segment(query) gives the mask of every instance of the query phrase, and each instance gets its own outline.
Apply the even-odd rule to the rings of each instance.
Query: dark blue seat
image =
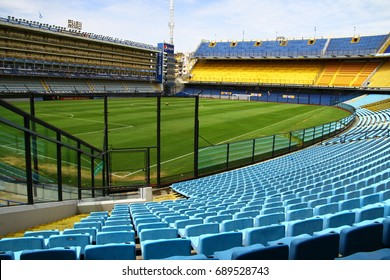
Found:
[[[277,244],[273,246],[269,246],[252,250],[247,252],[234,252],[232,255],[232,260],[288,260],[289,256],[289,246],[285,244]]]
[[[373,223],[362,226],[356,227],[346,228],[340,231],[340,253],[343,257],[359,252],[368,252],[378,250],[383,248],[383,223]]]
[[[84,258],[86,260],[136,260],[136,248],[135,243],[129,242],[131,243],[112,243],[101,245],[88,245],[85,247]]]
[[[60,247],[56,248],[45,249],[25,250],[20,254],[20,260],[77,260],[80,258],[79,254],[79,250],[75,247],[66,247],[58,248]]]
[[[332,260],[338,257],[339,252],[339,248],[340,236],[338,233],[323,234],[325,235],[316,236],[305,239],[294,239],[290,244],[290,248],[289,259],[296,260]]]

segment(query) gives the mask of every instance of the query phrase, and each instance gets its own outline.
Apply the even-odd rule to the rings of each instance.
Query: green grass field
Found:
[[[201,99],[199,109],[200,134],[199,145],[203,147],[261,137],[268,135],[278,134],[331,122],[346,117],[349,113],[338,108],[304,105],[238,101]],[[195,100],[191,98],[162,98],[161,127],[162,159],[161,174],[163,178],[173,175],[193,172],[194,108]],[[108,100],[109,143],[112,148],[124,148],[156,146],[156,98],[114,98]],[[103,132],[104,128],[103,109],[103,100],[76,100],[35,102],[36,116],[74,135],[99,148],[103,148]],[[138,176],[136,169],[141,167],[133,162],[142,160],[143,155],[136,153],[128,153],[117,157],[114,169],[119,170],[118,176],[122,178]],[[26,102],[15,102],[16,106],[28,111],[30,105]],[[156,163],[155,150],[152,148],[151,161],[152,166]],[[152,174],[156,172],[153,168]]]

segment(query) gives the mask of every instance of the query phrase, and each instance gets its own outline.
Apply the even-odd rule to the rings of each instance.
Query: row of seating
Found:
[[[43,93],[58,92],[56,93],[65,92],[76,92],[99,93],[108,91],[119,92],[131,92],[148,93],[156,91],[151,85],[150,82],[134,81],[120,81],[106,80],[102,81],[89,79],[90,80],[78,79],[70,81],[66,79],[37,79],[15,78],[0,78],[0,91],[5,92],[32,92]]]
[[[368,36],[340,38],[318,39],[300,39],[284,40],[258,41],[208,42],[206,41],[201,43],[195,52],[194,57],[201,58],[250,57],[305,57],[334,56],[357,55],[366,55],[372,53],[376,53],[385,42],[386,35],[376,35],[374,36]]]

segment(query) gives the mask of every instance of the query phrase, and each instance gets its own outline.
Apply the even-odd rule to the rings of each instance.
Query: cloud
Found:
[[[364,35],[384,34],[389,32],[390,20],[390,6],[386,0],[257,0],[175,0],[175,19],[174,38],[177,51],[194,51],[202,39],[216,40],[241,40],[244,35],[245,40],[256,39],[274,39],[277,34],[288,38],[341,36],[352,36],[354,32]],[[5,17],[9,15],[66,27],[67,19],[75,19],[83,22],[84,31],[156,45],[160,42],[169,41],[169,0],[84,0],[69,0],[65,1],[55,0],[1,0],[0,16]],[[39,12],[42,12],[43,19],[39,19]]]

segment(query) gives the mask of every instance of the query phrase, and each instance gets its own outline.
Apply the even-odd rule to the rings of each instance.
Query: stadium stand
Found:
[[[73,228],[42,231],[26,231],[23,237],[0,239],[0,259],[217,259],[307,259],[366,258],[359,254],[363,251],[381,252],[371,258],[389,258],[390,174],[390,113],[387,93],[362,95],[361,91],[324,93],[311,92],[315,89],[389,89],[389,35],[319,39],[292,39],[280,38],[270,41],[201,42],[194,55],[197,61],[186,84],[186,90],[197,93],[230,97],[245,92],[251,101],[270,101],[325,105],[333,105],[354,98],[349,104],[356,107],[356,123],[349,131],[315,146],[262,163],[198,179],[175,183],[170,187],[186,198],[170,201],[115,205],[112,211],[90,212],[88,216],[73,224]],[[156,63],[158,50],[150,45],[87,33],[70,32],[62,28],[8,17],[0,19],[0,93],[75,94],[91,94],[108,92],[125,93],[154,93],[156,88]],[[2,176],[13,178],[21,172],[2,165]],[[220,88],[229,84],[252,85],[257,87],[226,90]],[[277,85],[276,89],[269,90],[269,85]]]
[[[112,92],[153,93],[159,88],[156,78],[158,49],[150,45],[83,32],[76,32],[60,27],[9,17],[0,19],[0,93],[37,93],[41,94],[54,93],[91,93]]]

